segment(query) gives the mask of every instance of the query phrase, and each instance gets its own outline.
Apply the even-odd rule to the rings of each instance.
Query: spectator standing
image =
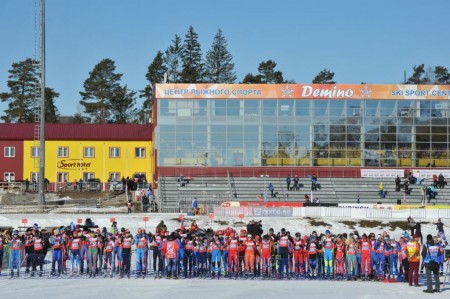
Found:
[[[131,207],[132,209],[132,204],[131,200],[132,199],[128,200],[127,205],[128,213],[131,213],[132,212]]]
[[[413,234],[413,239],[407,243],[406,250],[407,248],[406,253],[409,263],[409,269],[408,278],[409,286],[416,285],[414,286],[419,286],[418,277],[420,258],[420,245],[418,242],[419,237],[416,233],[414,236]]]
[[[83,186],[83,181],[81,177],[79,180],[79,188],[80,192],[82,192]]]
[[[272,183],[269,183],[268,188],[268,189],[271,193],[271,197],[274,198],[274,188]]]
[[[422,185],[424,186],[421,186],[420,190],[421,194],[421,204],[424,205],[425,205],[426,202],[425,197],[426,199],[425,195],[426,191],[425,192],[426,188],[426,185]]]
[[[192,210],[192,214],[194,215],[197,215],[198,203],[197,199],[195,196],[194,199],[193,198],[191,206]]]
[[[149,197],[145,195],[144,195],[142,200],[143,208],[143,212],[147,213],[148,212],[149,202]]]
[[[79,182],[75,179],[73,183],[74,192],[75,191],[77,191],[78,183]]]
[[[433,186],[436,188],[438,184],[438,178],[436,174],[433,174]]]
[[[294,180],[294,184],[293,189],[297,191],[299,191],[300,190],[299,179],[297,175],[295,175]]]
[[[439,269],[430,269],[430,262],[433,261],[438,264],[440,253],[439,246],[435,245],[432,235],[428,233],[427,237],[427,241],[425,245],[422,250],[422,255],[423,263],[425,266],[426,275],[427,279],[427,289],[422,291],[426,293],[440,292]],[[431,275],[433,272],[434,284],[434,290],[433,287],[432,279]]]
[[[394,190],[399,191],[400,191],[400,188],[401,180],[397,174],[397,176],[395,180],[396,189]]]
[[[381,182],[379,186],[379,194],[380,198],[385,198],[384,187],[383,183]]]
[[[25,183],[25,191],[28,192],[29,190],[29,182],[28,178],[26,178]]]
[[[410,235],[413,236],[414,234],[415,227],[415,223],[412,217],[410,215],[407,219],[408,223],[407,223],[411,233]]]
[[[311,190],[313,191],[317,191],[317,178],[316,174],[314,174],[310,177],[311,179]]]
[[[358,191],[357,196],[357,204],[360,204],[360,196]]]
[[[291,177],[289,174],[286,179],[287,190],[290,191]]]
[[[438,234],[442,239],[444,242],[445,246],[449,245],[448,244],[445,234],[444,229],[444,225],[441,220],[441,218],[439,218],[437,222],[438,223],[435,223],[437,231],[438,229]]]
[[[126,184],[126,180],[123,176],[121,180],[122,186],[122,192],[125,192]]]
[[[414,229],[415,227],[415,234],[419,235],[420,239],[420,243],[422,246],[423,242],[423,239],[421,231],[421,225],[420,221],[417,221],[415,224]]]
[[[438,185],[440,189],[444,188],[445,182],[445,181],[444,177],[442,173],[440,173],[438,177]]]

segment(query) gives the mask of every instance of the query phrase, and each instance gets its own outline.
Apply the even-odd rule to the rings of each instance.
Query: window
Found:
[[[120,173],[116,172],[112,172],[109,177],[110,181],[120,181],[121,177],[120,179]]]
[[[91,172],[86,172],[84,173],[83,174],[83,179],[86,183],[89,179],[91,179],[95,178],[95,173]]]
[[[39,152],[39,147],[32,147],[31,150],[31,157],[34,158],[38,158],[40,157]]]
[[[110,147],[109,154],[110,158],[120,158],[120,148],[118,147]]]
[[[58,157],[68,157],[69,155],[69,148],[67,147],[58,147]]]
[[[84,150],[84,157],[87,158],[91,158],[95,157],[95,148],[93,147],[85,147]]]
[[[11,172],[5,172],[4,175],[4,181],[7,182],[14,182],[15,180],[15,173]]]
[[[4,157],[15,157],[15,147],[5,147],[4,150]]]
[[[60,183],[68,182],[69,181],[68,178],[68,173],[66,172],[60,172],[58,173],[57,174],[57,182]]]
[[[140,147],[136,147],[138,148],[135,148],[135,157],[138,158],[145,158],[145,148]]]

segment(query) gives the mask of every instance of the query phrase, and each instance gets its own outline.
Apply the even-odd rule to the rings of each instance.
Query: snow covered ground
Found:
[[[386,284],[378,282],[316,281],[291,281],[227,280],[172,280],[132,279],[76,279],[72,280],[64,279],[37,279],[23,280],[19,279],[5,280],[0,280],[2,298],[62,298],[66,299],[77,298],[104,298],[108,299],[121,298],[137,298],[192,299],[203,298],[222,299],[255,298],[262,299],[285,298],[331,298],[335,299],[372,298],[429,298],[430,296],[449,297],[450,287],[448,283],[441,294],[426,294],[422,291],[425,287],[409,287],[407,283],[394,283]]]
[[[45,278],[29,279],[7,279],[8,271],[4,269],[0,282],[1,298],[52,298],[56,297],[69,298],[140,298],[149,297],[170,299],[210,298],[214,299],[229,298],[256,298],[260,299],[279,298],[397,298],[401,297],[426,298],[430,296],[443,296],[448,298],[450,293],[450,278],[440,295],[423,294],[424,287],[410,287],[405,283],[394,283],[386,284],[378,282],[316,281],[303,280],[299,281],[224,280],[156,280],[152,278],[144,279],[98,279],[49,279]],[[55,227],[68,225],[72,222],[77,223],[77,219],[91,218],[99,227],[110,227],[110,218],[115,218],[119,227],[128,227],[135,233],[139,227],[145,227],[153,232],[162,219],[167,225],[169,230],[180,228],[179,214],[119,214],[115,215],[75,214],[0,214],[0,227],[16,227],[23,226],[22,219],[27,218],[29,227],[35,223],[42,227]],[[278,218],[272,217],[258,218],[254,220],[261,220],[266,233],[271,226],[278,232],[282,227],[294,233],[298,231],[304,234],[309,234],[314,230],[321,233],[328,229],[337,234],[357,230],[361,233],[373,232],[377,234],[385,230],[398,240],[403,230],[399,228],[391,229],[388,220],[378,219],[380,225],[370,229],[367,224],[359,225],[357,219],[315,218],[316,223],[309,218]],[[214,229],[230,226],[240,229],[239,218],[216,217],[211,224]],[[195,217],[185,217],[186,226],[190,225],[191,220],[196,219],[199,227],[209,227],[212,221],[206,216]],[[437,234],[436,227],[432,222],[421,225],[424,237],[428,234]],[[450,222],[445,220],[445,231],[450,231]],[[143,222],[143,216],[149,216],[149,222]],[[342,221],[354,221],[348,226]],[[250,219],[245,218],[245,224]]]

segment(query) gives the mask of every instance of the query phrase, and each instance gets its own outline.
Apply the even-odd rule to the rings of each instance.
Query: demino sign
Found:
[[[57,168],[62,169],[68,169],[66,170],[75,169],[77,170],[82,169],[86,169],[91,167],[92,163],[93,162],[83,162],[78,159],[68,159],[66,160],[62,160],[58,162],[57,167]]]

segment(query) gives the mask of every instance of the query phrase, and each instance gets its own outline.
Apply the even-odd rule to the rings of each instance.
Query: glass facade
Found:
[[[157,99],[157,107],[156,147],[158,151],[158,166],[322,166],[419,167],[433,166],[442,167],[449,166],[449,109],[448,100],[413,99],[391,100],[372,99],[242,99]]]

